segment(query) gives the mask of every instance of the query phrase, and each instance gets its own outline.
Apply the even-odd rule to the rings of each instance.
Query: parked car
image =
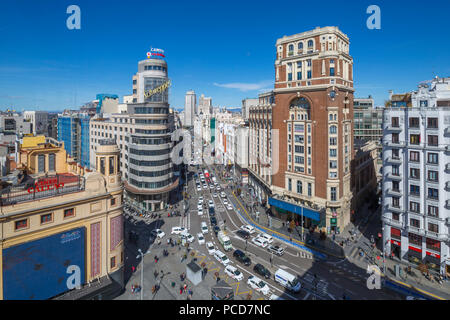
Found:
[[[281,247],[277,245],[271,245],[267,247],[268,251],[278,255],[278,256],[282,256],[284,252],[284,249]]]
[[[198,242],[200,245],[205,243],[205,239],[202,233],[198,233],[197,236]]]
[[[237,281],[240,281],[244,279],[242,272],[241,272],[235,267],[231,265],[227,265],[224,270],[226,274],[232,278]]]
[[[183,227],[173,227],[171,233],[172,234],[180,234],[186,232],[186,229]]]
[[[201,230],[203,234],[209,233],[208,232],[208,227],[206,223],[207,222],[202,222],[201,225]]]
[[[242,263],[246,266],[249,266],[251,263],[251,259],[245,255],[245,253],[238,249],[234,251],[233,256],[234,256],[236,260]]]
[[[253,269],[255,272],[256,273],[262,276],[267,279],[270,279],[271,275],[270,271],[261,264],[260,265],[259,263],[255,265]]]
[[[250,237],[250,233],[248,231],[242,230],[238,230],[236,233],[236,235],[242,238],[243,239],[249,239]]]
[[[251,275],[248,279],[247,283],[250,287],[256,291],[261,293],[264,295],[269,295],[270,293],[270,289],[266,282],[265,282],[261,279],[255,276]]]
[[[226,255],[222,252],[220,250],[216,250],[214,254],[214,256],[221,264],[226,265],[230,263],[230,261]]]
[[[206,247],[207,249],[209,254],[212,255],[216,252],[214,251],[216,251],[214,246],[212,242],[208,242],[206,243]]]
[[[165,235],[165,234],[162,230],[158,229],[153,229],[151,233],[156,237],[160,238],[160,239],[164,237]]]
[[[241,229],[245,231],[246,231],[251,234],[255,232],[255,228],[253,226],[249,225],[245,225],[241,226]]]
[[[264,239],[270,244],[273,242],[273,237],[266,233],[261,233],[257,236]]]
[[[263,248],[267,247],[268,243],[265,239],[257,237],[256,238],[252,238],[252,243],[254,243],[254,244]]]

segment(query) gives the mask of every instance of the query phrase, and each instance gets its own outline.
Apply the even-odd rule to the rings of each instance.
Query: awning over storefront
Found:
[[[270,197],[269,198],[269,205],[273,206],[277,208],[291,212],[300,215],[302,215],[316,221],[320,222],[320,213],[317,211],[312,210],[308,208],[297,205],[281,200]]]

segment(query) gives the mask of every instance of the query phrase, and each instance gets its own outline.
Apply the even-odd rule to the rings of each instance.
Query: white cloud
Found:
[[[224,84],[214,83],[215,86],[220,87],[232,89],[237,89],[244,92],[249,91],[253,91],[260,90],[274,83],[270,80],[266,80],[268,81],[262,81],[258,83],[228,83]]]

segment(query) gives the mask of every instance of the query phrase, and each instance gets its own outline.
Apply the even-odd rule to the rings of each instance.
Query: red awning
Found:
[[[423,251],[421,249],[411,246],[407,247],[411,250],[421,253]]]
[[[434,257],[438,259],[440,259],[440,255],[438,254],[427,251],[426,250],[426,254],[430,256]]]

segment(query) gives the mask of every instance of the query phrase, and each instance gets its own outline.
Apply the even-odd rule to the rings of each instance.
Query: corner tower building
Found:
[[[279,135],[278,146],[273,145],[273,150],[279,154],[279,163],[273,165],[273,192],[275,196],[268,201],[273,210],[280,215],[287,214],[295,220],[303,223],[305,227],[316,226],[329,232],[342,230],[350,220],[352,194],[351,187],[351,163],[353,156],[353,60],[349,53],[349,38],[336,27],[324,27],[278,39],[276,43],[275,80],[273,116],[272,120],[274,133]]]

